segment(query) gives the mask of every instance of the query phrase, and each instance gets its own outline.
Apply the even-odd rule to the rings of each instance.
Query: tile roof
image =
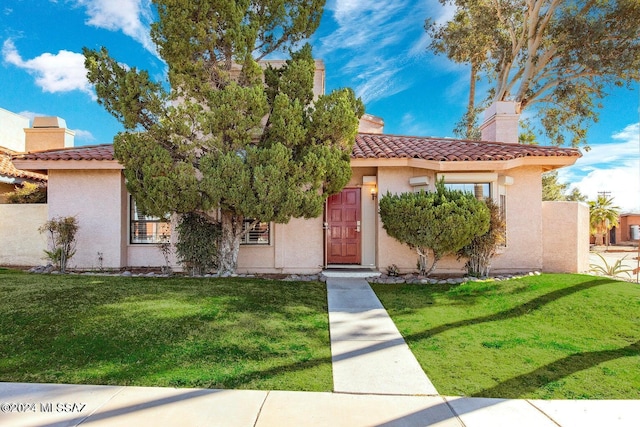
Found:
[[[409,158],[438,161],[492,161],[509,160],[525,157],[581,157],[579,149],[545,146],[529,145],[424,137],[359,133],[356,137],[356,141],[351,155],[351,159],[360,159]],[[16,156],[21,160],[60,160],[64,161],[73,160],[114,160],[113,145],[102,145],[79,147],[23,154]]]
[[[440,138],[358,133],[356,137],[356,142],[351,155],[352,159],[409,158],[438,161],[489,161],[510,160],[525,157],[580,157],[581,153],[577,149],[530,145],[463,140]]]
[[[100,145],[76,147],[58,149],[36,152],[31,152],[14,156],[14,159],[25,160],[38,160],[43,161],[60,160],[64,161],[75,160],[89,160],[110,161],[114,160],[113,147],[111,144],[103,144],[105,145]]]
[[[14,164],[13,164],[11,159],[16,153],[12,151],[2,147],[0,147],[0,175],[15,178],[28,179],[38,181],[47,181],[47,176],[39,173],[26,171],[15,168]]]

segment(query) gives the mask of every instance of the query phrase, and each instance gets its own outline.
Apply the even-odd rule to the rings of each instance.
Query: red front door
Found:
[[[327,264],[361,264],[361,247],[360,232],[361,210],[360,188],[344,189],[341,193],[328,197],[327,210],[327,220],[328,224],[327,239]]]

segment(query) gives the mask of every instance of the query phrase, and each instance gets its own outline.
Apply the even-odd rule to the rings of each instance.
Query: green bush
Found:
[[[489,227],[489,211],[486,205],[469,193],[447,189],[443,181],[436,183],[436,192],[405,193],[397,195],[385,194],[380,201],[380,213],[384,228],[390,236],[408,245],[418,253],[418,268],[421,274],[429,275],[435,268],[437,263],[443,256],[456,253],[476,236],[486,233]],[[433,262],[428,266],[429,253]]]
[[[498,247],[506,242],[505,230],[505,221],[500,211],[500,207],[491,199],[487,199],[486,202],[490,215],[489,228],[486,233],[473,238],[471,242],[458,251],[459,258],[468,258],[465,266],[469,275],[479,277],[485,277],[489,275],[491,260],[495,255]]]
[[[47,186],[28,182],[24,182],[21,186],[17,187],[13,192],[7,193],[6,198],[7,203],[12,204],[20,204],[43,203],[47,202]]]
[[[209,219],[195,213],[189,213],[182,216],[177,227],[178,235],[178,240],[176,244],[176,252],[179,261],[190,275],[201,275],[210,270],[217,268],[218,262],[218,246],[221,233],[220,223],[212,222]]]

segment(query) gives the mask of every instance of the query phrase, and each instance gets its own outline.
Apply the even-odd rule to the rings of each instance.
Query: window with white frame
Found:
[[[156,244],[169,242],[171,234],[171,226],[169,216],[162,218],[148,215],[144,215],[137,209],[135,201],[131,195],[130,198],[130,244]]]
[[[243,245],[270,245],[270,224],[267,222],[257,222],[253,219],[245,219],[244,221],[243,228],[244,234],[240,244]]]

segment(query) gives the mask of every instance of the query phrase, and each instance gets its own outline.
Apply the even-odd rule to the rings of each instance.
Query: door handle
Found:
[[[360,232],[361,230],[361,221],[356,221],[356,232]]]

